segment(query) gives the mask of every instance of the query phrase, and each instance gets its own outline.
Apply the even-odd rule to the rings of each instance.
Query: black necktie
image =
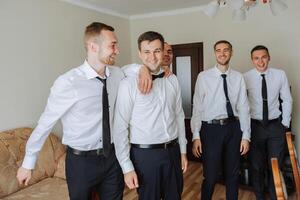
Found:
[[[262,92],[263,108],[263,124],[266,125],[268,124],[268,104],[267,91],[267,87],[265,78],[265,74],[261,74],[262,78]]]
[[[226,99],[226,108],[228,116],[228,118],[233,118],[234,116],[233,110],[228,96],[228,91],[226,78],[226,74],[223,74],[221,75],[223,79],[223,86]]]
[[[103,146],[103,153],[106,158],[109,154],[111,149],[111,139],[110,132],[109,107],[108,95],[107,90],[106,83],[106,79],[102,79],[98,77],[97,78],[103,83],[102,98],[102,111],[103,115],[102,120],[102,128]]]
[[[152,78],[153,82],[156,78],[163,78],[165,74],[163,71],[162,73],[161,73],[157,75],[152,74]]]

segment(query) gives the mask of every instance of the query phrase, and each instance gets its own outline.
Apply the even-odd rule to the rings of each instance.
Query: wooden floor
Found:
[[[202,165],[199,163],[193,162],[189,162],[189,166],[187,171],[184,175],[184,188],[183,192],[182,197],[183,200],[195,200],[200,199],[200,190],[203,178],[202,173]],[[222,184],[217,184],[214,191],[213,200],[225,200],[225,188]],[[239,200],[255,200],[255,196],[254,193],[248,190],[240,189],[239,192]],[[137,200],[137,197],[136,190],[131,190],[131,191],[126,188],[124,192],[124,200]]]

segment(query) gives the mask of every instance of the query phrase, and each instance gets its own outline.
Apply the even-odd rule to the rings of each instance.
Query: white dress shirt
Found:
[[[223,84],[222,72],[216,66],[212,68],[202,72],[198,75],[195,87],[195,91],[193,99],[193,114],[191,120],[191,127],[193,134],[193,139],[199,139],[199,134],[202,125],[202,121],[209,121],[215,119],[222,119],[228,117],[226,107],[226,99],[224,91]],[[241,130],[243,132],[242,139],[246,139],[250,141],[250,122],[249,107],[247,97],[245,83],[242,74],[230,68],[226,72],[227,78],[226,78],[228,90],[228,94],[231,105],[235,116],[239,118]]]
[[[282,70],[272,68],[268,68],[264,73],[261,73],[255,69],[250,70],[244,74],[248,95],[249,102],[250,106],[250,110],[251,118],[259,120],[262,120],[263,107],[262,94],[262,78],[261,74],[265,74],[265,77],[267,86],[268,108],[268,114],[269,120],[278,118],[281,114],[281,111],[279,109],[279,99],[278,101],[279,96],[283,100],[282,105],[282,124],[287,127],[289,127],[291,118],[292,106],[292,100],[289,83],[286,75],[284,71]]]
[[[115,144],[116,154],[124,174],[135,169],[130,159],[130,143],[141,144],[155,144],[164,143],[172,140],[178,138],[181,153],[186,153],[186,141],[185,134],[184,115],[179,84],[175,75],[173,75],[167,78],[159,78],[154,80],[152,88],[149,94],[144,95],[138,90],[137,83],[137,77],[127,77],[121,81],[118,93],[114,119],[113,138]]]
[[[85,61],[82,65],[69,71],[57,78],[52,87],[51,90],[46,107],[38,122],[37,126],[34,130],[26,145],[26,154],[22,166],[27,169],[33,169],[35,165],[38,154],[53,127],[60,118],[63,125],[63,132],[62,143],[78,150],[90,150],[102,148],[102,91],[103,83],[96,78],[99,76],[93,68]],[[111,128],[113,125],[113,116],[116,97],[119,83],[124,76],[120,68],[110,66],[106,68],[107,88],[109,101],[109,105]]]

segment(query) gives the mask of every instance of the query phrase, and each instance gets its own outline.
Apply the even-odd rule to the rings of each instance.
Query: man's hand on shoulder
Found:
[[[142,66],[139,71],[139,75],[138,76],[139,80],[138,81],[138,87],[141,93],[144,94],[148,94],[150,91],[152,87],[152,77],[150,72],[146,66]]]

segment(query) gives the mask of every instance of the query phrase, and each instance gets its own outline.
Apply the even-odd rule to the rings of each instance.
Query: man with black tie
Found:
[[[193,113],[191,121],[191,126],[193,134],[193,154],[197,157],[202,156],[204,179],[202,185],[201,200],[211,200],[215,185],[219,177],[219,173],[223,167],[224,176],[226,185],[226,200],[238,200],[238,185],[239,175],[240,155],[244,155],[249,150],[250,132],[250,121],[249,108],[246,91],[245,83],[242,74],[232,69],[228,66],[232,55],[232,46],[228,41],[222,40],[215,43],[214,47],[214,51],[217,63],[213,68],[204,71],[199,74],[196,83],[193,101]]]
[[[63,126],[63,132],[62,143],[67,146],[66,165],[66,177],[70,199],[73,200],[86,200],[90,199],[92,189],[95,188],[99,194],[101,200],[121,200],[123,196],[124,183],[120,166],[116,158],[111,138],[111,131],[114,108],[119,83],[124,76],[121,70],[117,67],[110,66],[115,63],[115,58],[119,51],[117,45],[117,40],[113,27],[97,22],[95,22],[86,27],[84,38],[85,47],[87,54],[86,59],[82,65],[73,69],[62,75],[55,81],[50,93],[45,111],[41,116],[37,125],[29,139],[26,146],[26,153],[22,165],[18,170],[17,177],[19,183],[27,185],[31,177],[32,170],[34,169],[38,154],[51,130],[58,120],[61,119]]]
[[[277,200],[276,196],[271,168],[271,158],[276,157],[279,162],[279,166],[282,167],[284,157],[285,139],[285,134],[288,130],[290,124],[292,107],[292,99],[288,80],[284,70],[275,69],[268,66],[270,59],[269,51],[265,46],[259,45],[251,49],[251,58],[255,68],[249,71],[244,74],[250,107],[251,119],[251,134],[252,136],[250,152],[249,153],[250,157],[253,185],[257,200],[261,200],[265,199],[264,194],[264,173],[267,168],[268,170],[268,187],[271,200]],[[279,108],[279,95],[282,100],[282,112]]]
[[[153,199],[180,200],[183,187],[183,173],[187,169],[186,146],[184,119],[184,115],[181,100],[180,87],[175,75],[172,75],[167,78],[163,78],[164,74],[160,66],[162,62],[164,40],[162,35],[156,32],[149,31],[142,34],[138,40],[139,56],[142,61],[144,66],[151,72],[153,79],[153,85],[149,94],[145,95],[140,92],[137,85],[138,77],[127,77],[121,81],[118,93],[114,122],[113,137],[116,149],[116,154],[124,174],[125,182],[130,189],[138,188],[137,189],[140,200]]]

